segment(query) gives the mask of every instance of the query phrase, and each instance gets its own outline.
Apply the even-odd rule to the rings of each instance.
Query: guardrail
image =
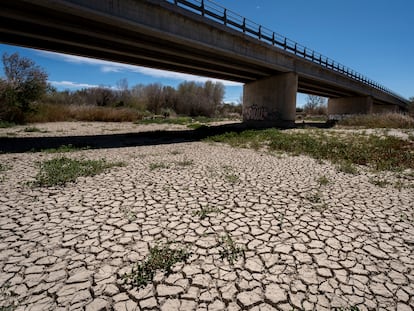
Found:
[[[274,46],[282,49],[295,55],[318,64],[326,68],[339,73],[396,97],[405,102],[408,102],[405,98],[382,85],[370,79],[354,70],[335,61],[319,53],[283,36],[236,13],[227,9],[216,3],[210,0],[164,0],[184,9],[221,23],[233,29]]]

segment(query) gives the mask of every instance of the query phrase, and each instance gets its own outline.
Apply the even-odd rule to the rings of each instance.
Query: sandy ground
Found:
[[[0,154],[0,163],[8,169],[0,173],[0,306],[16,305],[18,310],[290,310],[330,310],[334,308],[358,306],[360,310],[414,310],[414,201],[413,180],[406,180],[404,186],[398,189],[391,184],[384,187],[375,186],[369,180],[379,174],[393,182],[394,175],[386,173],[373,173],[363,168],[355,175],[340,173],[330,162],[319,162],[304,156],[277,155],[204,142],[187,142],[85,150],[62,154],[35,152]],[[28,185],[38,171],[38,162],[63,155],[78,159],[105,159],[109,161],[123,161],[127,166],[113,168],[97,176],[80,178],[75,182],[59,187],[41,188]],[[185,247],[191,255],[187,261],[176,264],[169,276],[158,270],[152,283],[137,289],[124,284],[122,277],[135,263],[145,259],[151,246],[169,241],[176,247]],[[139,126],[127,123],[68,123],[34,124],[47,133],[23,131],[25,127],[1,129],[0,135],[59,136],[89,135],[186,128],[182,126],[160,125]],[[245,253],[232,262],[220,255],[227,246],[221,238],[228,235]],[[202,219],[198,212],[206,208],[214,210]],[[321,186],[317,180],[324,175],[329,182]],[[159,164],[162,168],[150,169]]]

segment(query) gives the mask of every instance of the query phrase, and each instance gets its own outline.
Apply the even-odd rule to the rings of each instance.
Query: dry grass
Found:
[[[44,122],[73,121],[91,121],[114,122],[133,122],[142,118],[142,113],[136,110],[129,108],[98,107],[94,106],[61,105],[46,104],[39,104],[33,107],[34,111],[28,115],[26,121],[39,123]]]
[[[367,128],[414,128],[414,118],[408,115],[404,115],[399,113],[386,113],[384,114],[359,115],[349,117],[342,120],[338,122],[338,126],[357,126]]]

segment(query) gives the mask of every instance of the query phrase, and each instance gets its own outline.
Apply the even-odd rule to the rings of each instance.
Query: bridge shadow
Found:
[[[257,124],[236,123],[213,126],[204,126],[195,130],[155,131],[132,133],[79,136],[41,137],[0,137],[0,153],[12,153],[33,152],[60,147],[64,145],[71,145],[78,148],[87,147],[90,149],[115,148],[153,145],[172,144],[199,141],[211,136],[222,134],[229,132],[235,132],[239,133],[249,129],[258,129],[275,128],[275,126],[257,123]],[[312,127],[325,128],[330,126],[325,123],[302,123],[292,126],[296,128]],[[279,127],[279,129],[286,129],[286,127]]]

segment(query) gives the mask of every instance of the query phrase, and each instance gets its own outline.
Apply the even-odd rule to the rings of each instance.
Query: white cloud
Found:
[[[67,88],[71,89],[72,88],[91,88],[98,87],[98,85],[89,84],[85,83],[80,83],[69,81],[50,81],[48,82],[54,86],[58,86]]]
[[[215,82],[220,82],[227,86],[242,86],[242,83],[218,79],[204,77],[198,76],[182,73],[162,70],[151,68],[136,66],[127,64],[117,63],[108,61],[77,56],[44,51],[39,51],[40,54],[47,57],[62,60],[69,63],[90,65],[99,66],[101,71],[105,73],[109,73],[114,72],[118,73],[121,72],[134,72],[157,78],[164,78],[178,80],[189,80],[199,82],[204,82],[208,80]]]

